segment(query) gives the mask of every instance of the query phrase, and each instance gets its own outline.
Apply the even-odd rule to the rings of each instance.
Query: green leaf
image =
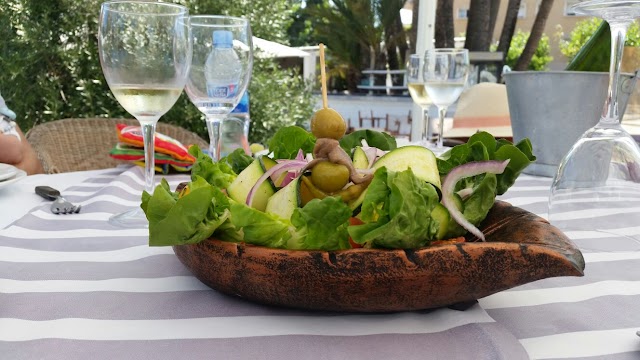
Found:
[[[243,233],[243,241],[250,244],[275,248],[284,248],[288,240],[291,236],[289,232],[290,222],[268,213],[266,213],[233,201],[230,207],[231,215],[231,222],[237,232]]]
[[[290,221],[296,229],[293,238],[288,242],[287,247],[291,249],[322,250],[328,251],[333,250],[347,249],[351,248],[348,240],[349,236],[347,229],[352,211],[343,201],[336,197],[327,197],[321,200],[319,199],[313,199],[302,208],[295,209]]]
[[[207,155],[202,152],[198,146],[194,145],[189,148],[189,153],[196,158],[196,160],[191,170],[191,177],[193,181],[198,176],[204,178],[208,183],[221,189],[225,189],[234,181],[237,176],[229,164],[223,161],[215,162]]]
[[[454,147],[441,156],[437,161],[439,172],[442,177],[446,176],[454,167],[473,161],[500,160],[511,160],[503,173],[497,175],[497,192],[500,196],[505,193],[509,187],[513,185],[517,177],[528,165],[537,159],[532,152],[532,146],[529,139],[524,139],[515,145],[504,139],[497,140],[490,134],[486,132],[478,132],[470,137],[467,143],[458,145]],[[463,180],[456,186],[456,190],[477,186],[479,182],[483,179],[484,175],[480,175],[476,177],[468,178]]]
[[[380,168],[376,172],[373,180],[363,202],[362,210],[359,216],[361,220],[366,221],[364,225],[349,226],[348,231],[354,241],[360,244],[369,244],[373,247],[394,248],[419,248],[428,244],[436,235],[438,225],[429,215],[439,201],[438,194],[433,186],[415,177],[410,170],[399,172],[387,172],[385,168]]]
[[[255,160],[250,156],[245,153],[244,149],[238,148],[222,159],[220,160],[227,163],[233,169],[234,173],[239,174],[248,166]]]
[[[366,140],[368,145],[385,151],[389,151],[397,148],[397,146],[395,138],[386,133],[368,129],[361,129],[363,130],[358,130],[344,136],[340,140],[340,145],[349,155],[356,146],[361,146],[362,139]]]
[[[311,133],[298,126],[290,126],[279,129],[270,141],[268,145],[269,151],[273,152],[276,159],[294,159],[301,148],[305,154],[312,153],[314,148],[316,139]]]
[[[167,246],[197,243],[210,237],[218,226],[225,222],[229,216],[229,202],[224,194],[217,188],[205,181],[202,177],[196,176],[194,181],[188,184],[188,191],[180,198],[176,199],[166,186],[161,185],[156,187],[152,196],[146,198],[146,203],[143,207],[149,223],[149,246]]]

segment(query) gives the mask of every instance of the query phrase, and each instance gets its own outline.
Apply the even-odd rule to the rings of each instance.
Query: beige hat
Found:
[[[488,131],[496,137],[511,137],[512,134],[508,104],[506,86],[502,84],[490,83],[485,82],[474,85],[464,91],[461,95],[456,106],[456,110],[454,115],[452,128],[444,132],[444,137],[453,138],[466,138],[478,131]]]

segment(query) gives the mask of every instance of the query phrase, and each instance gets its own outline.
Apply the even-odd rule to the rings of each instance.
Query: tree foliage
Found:
[[[547,69],[547,65],[554,59],[550,54],[550,49],[549,38],[547,35],[543,35],[540,40],[528,67],[528,70],[535,70],[539,71]],[[506,59],[505,64],[513,68],[520,57],[522,52],[524,49],[529,37],[529,33],[517,30],[512,39]]]
[[[562,38],[563,34],[562,33],[558,34],[560,38],[559,45],[561,53],[571,61],[599,27],[603,20],[595,17],[584,20],[578,22],[570,33],[567,40]],[[625,46],[640,46],[640,28],[637,22],[633,22],[628,28],[625,42]]]
[[[326,44],[340,72],[345,74],[345,79],[348,90],[355,91],[359,81],[361,69],[384,69],[388,63],[391,69],[397,69],[404,66],[407,49],[406,33],[401,24],[400,15],[400,10],[404,4],[404,0],[332,0],[330,4],[324,4],[307,8],[311,17],[318,20],[315,26],[315,39]],[[385,44],[385,48],[381,48],[381,44]]]
[[[72,117],[122,117],[131,118],[115,100],[105,81],[99,61],[97,41],[98,17],[102,0],[2,0],[0,7],[0,90],[9,107],[17,113],[20,126],[26,131],[37,123]],[[276,64],[265,60],[255,67],[250,87],[252,120],[257,130],[252,132],[256,138],[250,141],[263,141],[278,123],[300,123],[302,118],[311,116],[313,108],[310,94],[300,76],[277,68]],[[275,41],[287,43],[286,30],[291,20],[291,11],[287,0],[241,0],[232,2],[219,0],[175,0],[189,7],[191,14],[220,14],[244,16],[250,19],[254,35]],[[160,121],[177,124],[208,138],[202,116],[183,94],[176,104]]]

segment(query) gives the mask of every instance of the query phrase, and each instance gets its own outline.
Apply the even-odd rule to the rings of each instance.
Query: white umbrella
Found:
[[[256,56],[262,58],[281,58],[294,57],[301,58],[310,56],[310,54],[302,50],[292,47],[287,46],[279,43],[259,38],[254,36],[253,41],[254,49],[258,51],[256,51]]]

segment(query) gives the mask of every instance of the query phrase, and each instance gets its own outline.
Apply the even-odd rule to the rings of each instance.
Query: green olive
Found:
[[[330,108],[324,108],[317,111],[311,119],[311,131],[316,138],[330,138],[338,140],[346,133],[346,123],[340,114],[336,111]]]
[[[342,189],[349,181],[349,170],[345,165],[332,163],[328,161],[321,161],[312,168],[311,177],[312,183],[320,190],[326,193],[333,193]]]

